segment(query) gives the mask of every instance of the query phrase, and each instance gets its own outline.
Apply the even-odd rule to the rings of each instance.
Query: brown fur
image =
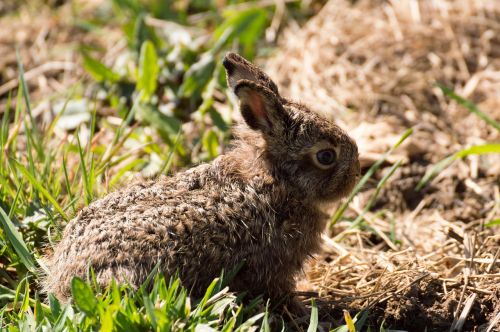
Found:
[[[260,70],[236,54],[228,54],[224,61],[228,76],[228,83],[240,100],[240,108],[246,109],[245,123],[238,127],[231,151],[207,164],[203,164],[173,176],[131,185],[94,202],[82,210],[68,225],[48,264],[50,272],[45,281],[46,290],[64,300],[70,296],[69,285],[73,276],[86,277],[90,265],[95,272],[97,280],[104,287],[113,279],[139,286],[158,261],[161,272],[168,276],[178,271],[184,284],[192,289],[194,295],[199,296],[213,279],[220,275],[222,269],[229,271],[243,262],[243,266],[230,286],[235,291],[247,291],[253,296],[262,295],[276,301],[289,294],[294,288],[294,279],[307,257],[319,250],[320,237],[328,217],[320,208],[321,203],[333,201],[347,194],[352,188],[359,174],[357,145],[335,124],[308,110],[305,106],[288,101],[279,95],[276,85]],[[318,143],[334,146],[339,152],[336,163],[327,170],[318,168],[313,161],[314,156],[311,152]]]

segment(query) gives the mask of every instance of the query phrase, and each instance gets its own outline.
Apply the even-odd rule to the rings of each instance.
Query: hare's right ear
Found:
[[[288,119],[287,115],[280,100],[273,91],[262,85],[249,80],[244,79],[239,81],[234,88],[234,92],[240,101],[240,110],[243,118],[251,129],[258,130],[267,135],[278,134],[283,131]]]
[[[261,85],[272,91],[275,95],[279,97],[279,94],[277,86],[271,79],[271,78],[260,69],[242,57],[235,53],[230,52],[224,57],[223,64],[226,70],[227,76],[227,82],[233,93],[239,80],[247,80]]]

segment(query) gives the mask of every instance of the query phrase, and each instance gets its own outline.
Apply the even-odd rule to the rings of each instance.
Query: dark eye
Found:
[[[319,163],[326,166],[332,165],[336,160],[336,152],[332,149],[323,149],[325,150],[321,150],[316,153],[316,158]]]

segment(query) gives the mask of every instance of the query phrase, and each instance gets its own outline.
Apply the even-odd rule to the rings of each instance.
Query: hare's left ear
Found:
[[[234,92],[240,101],[240,110],[243,118],[250,128],[260,131],[265,134],[270,135],[275,135],[283,132],[286,126],[288,117],[279,98],[270,90],[262,85],[249,80],[244,79],[239,81],[234,88]]]
[[[272,91],[277,97],[280,97],[277,86],[271,79],[271,78],[260,69],[242,57],[235,53],[227,53],[223,60],[223,64],[226,70],[228,85],[234,93],[234,90],[239,80],[247,80],[261,85]]]

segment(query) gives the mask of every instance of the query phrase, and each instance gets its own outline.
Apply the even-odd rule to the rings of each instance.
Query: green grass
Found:
[[[152,289],[147,292],[142,289],[134,291],[124,286],[119,286],[115,283],[101,293],[96,294],[89,283],[77,278],[73,279],[71,287],[73,299],[72,305],[59,302],[55,297],[49,296],[48,305],[43,303],[37,295],[34,299],[29,298],[30,286],[28,280],[19,284],[18,290],[2,297],[9,297],[12,302],[0,311],[0,317],[9,322],[8,331],[40,330],[69,331],[74,330],[91,331],[95,330],[110,331],[189,331],[202,328],[208,331],[218,330],[225,331],[246,331],[252,328],[256,329],[269,327],[263,325],[262,317],[266,314],[258,310],[258,300],[244,307],[236,296],[223,287],[219,279],[214,280],[202,299],[192,302],[186,289],[181,287],[179,278],[173,278],[168,282],[162,277],[157,276],[152,283]]]

